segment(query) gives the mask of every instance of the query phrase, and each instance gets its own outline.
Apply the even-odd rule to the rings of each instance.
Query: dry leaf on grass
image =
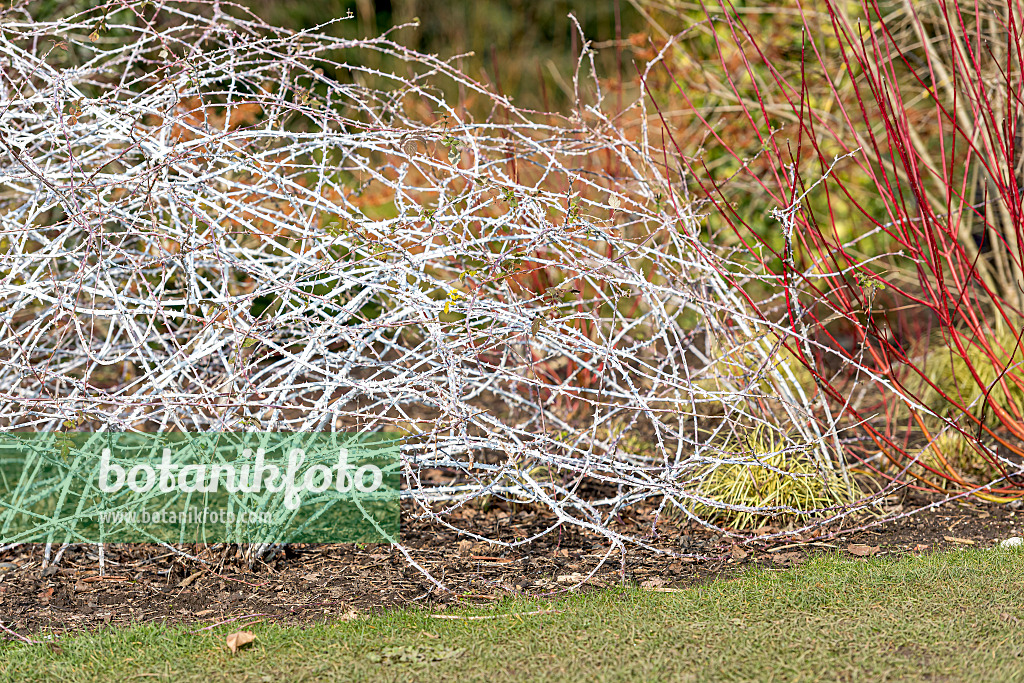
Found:
[[[255,636],[253,633],[245,631],[240,631],[228,635],[226,641],[229,648],[233,655],[241,648],[251,643],[255,640]]]
[[[879,546],[873,546],[862,544],[850,544],[847,548],[848,552],[858,557],[867,557],[872,556],[879,551]]]

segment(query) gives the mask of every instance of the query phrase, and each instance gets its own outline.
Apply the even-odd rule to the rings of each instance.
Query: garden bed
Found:
[[[250,568],[233,558],[234,547],[187,548],[210,563],[206,567],[154,545],[108,546],[105,556],[106,576],[99,576],[95,546],[78,546],[67,551],[59,567],[41,571],[43,546],[22,547],[0,555],[0,610],[4,624],[20,633],[63,632],[134,623],[193,623],[203,627],[224,621],[306,623],[345,618],[361,611],[420,605],[436,611],[457,605],[486,605],[510,595],[559,596],[581,583],[607,557],[603,565],[580,587],[584,590],[630,582],[652,590],[676,589],[729,574],[752,563],[779,569],[803,562],[810,554],[837,552],[879,556],[926,553],[954,547],[989,547],[1008,537],[1024,535],[1024,514],[1008,506],[951,504],[860,530],[822,529],[798,544],[791,538],[737,544],[733,539],[667,519],[659,523],[660,538],[650,540],[653,550],[631,548],[624,561],[602,538],[568,528],[512,551],[455,537],[447,530],[422,521],[404,526],[402,540],[414,560],[450,589],[442,592],[391,546],[290,545],[285,555]],[[507,540],[536,533],[550,521],[545,513],[492,509],[487,512],[467,511],[462,522],[468,530]],[[651,523],[643,514],[623,516],[622,529],[638,535]],[[897,503],[910,511],[929,501],[918,498]],[[705,560],[656,553],[697,554]]]

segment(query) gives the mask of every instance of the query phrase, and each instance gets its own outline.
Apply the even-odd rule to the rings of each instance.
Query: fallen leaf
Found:
[[[862,544],[850,544],[847,548],[848,552],[858,557],[867,557],[872,556],[879,551],[879,546],[873,546]]]
[[[188,586],[202,575],[203,571],[201,570],[190,575],[181,581],[177,586],[177,588],[182,589]]]
[[[233,654],[241,648],[251,643],[255,640],[255,636],[253,633],[245,631],[240,631],[228,635],[226,641],[229,648]]]
[[[974,545],[977,543],[973,540],[949,536],[943,536],[944,540],[955,543],[962,544],[970,545]]]

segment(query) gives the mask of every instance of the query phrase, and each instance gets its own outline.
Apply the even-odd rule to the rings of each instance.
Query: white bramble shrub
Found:
[[[552,530],[565,523],[600,532],[616,546],[644,541],[623,536],[610,521],[621,509],[645,503],[670,507],[712,527],[708,510],[800,514],[799,525],[844,513],[844,506],[798,510],[784,500],[762,509],[704,498],[700,482],[720,463],[748,462],[754,455],[726,446],[760,424],[784,430],[825,477],[847,476],[835,451],[836,434],[815,393],[778,351],[790,331],[772,327],[735,286],[751,276],[708,239],[699,206],[666,184],[673,158],[655,145],[646,123],[631,129],[608,115],[585,48],[577,74],[578,112],[569,118],[523,111],[437,57],[414,53],[384,37],[353,41],[276,29],[226,3],[113,3],[54,22],[35,21],[18,7],[2,13],[0,151],[3,192],[0,208],[0,424],[6,430],[388,430],[403,435],[404,493],[418,514],[453,524],[446,512],[482,495],[533,503],[552,513]],[[489,116],[477,119],[442,94],[456,91]],[[633,120],[648,120],[642,100],[629,111]]]

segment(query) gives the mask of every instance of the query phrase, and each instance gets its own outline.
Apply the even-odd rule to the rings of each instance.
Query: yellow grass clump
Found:
[[[831,468],[819,468],[812,457],[810,444],[795,442],[789,435],[774,427],[763,425],[746,432],[744,445],[734,442],[723,449],[725,457],[739,462],[716,463],[708,467],[699,489],[699,495],[721,504],[754,508],[791,508],[797,512],[760,513],[728,509],[706,504],[700,504],[701,513],[710,515],[717,521],[739,530],[757,527],[769,521],[792,520],[804,513],[852,502],[860,497],[856,482],[848,481]]]

